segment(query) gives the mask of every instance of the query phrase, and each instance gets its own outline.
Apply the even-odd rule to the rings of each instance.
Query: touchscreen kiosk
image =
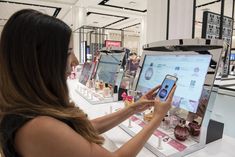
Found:
[[[213,86],[221,58],[226,46],[222,40],[188,39],[175,40],[169,40],[150,43],[143,46],[144,51],[137,71],[132,90],[136,91],[132,93],[145,93],[158,85],[161,85],[166,75],[176,76],[178,79],[176,83],[177,87],[172,102],[172,107],[162,121],[159,127],[155,130],[153,134],[144,146],[159,157],[178,157],[183,156],[202,148],[206,145],[207,130],[210,118],[216,97],[216,90]],[[153,108],[140,114],[131,116],[129,120],[122,123],[120,127],[133,137],[153,118]],[[129,124],[131,121],[131,128]]]
[[[91,104],[95,105],[98,104],[102,104],[111,102],[118,101],[116,86],[117,85],[118,86],[121,81],[120,78],[121,80],[120,74],[122,74],[120,71],[120,67],[122,63],[124,54],[123,52],[118,52],[120,53],[101,53],[100,58],[98,62],[89,63],[85,63],[83,67],[82,73],[78,85],[76,89],[76,92],[85,99]]]
[[[119,71],[124,55],[123,53],[113,53],[111,54],[101,54],[101,56],[97,67],[96,74],[96,80],[102,81],[106,83],[108,83],[114,85],[116,82],[117,74]]]
[[[92,66],[92,64],[88,62],[85,62],[83,65],[82,71],[79,78],[79,82],[83,84],[84,85],[86,85],[86,83],[89,79],[91,74],[90,74]]]
[[[177,85],[177,89],[176,89],[173,101],[173,105],[194,113],[198,110],[197,109],[205,80],[209,65],[212,55],[145,55],[144,61],[137,85],[136,90],[145,93],[156,85],[160,85],[167,74],[173,75],[178,78]]]

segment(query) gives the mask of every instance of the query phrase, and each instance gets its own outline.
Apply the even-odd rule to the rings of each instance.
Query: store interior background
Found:
[[[72,28],[74,37],[74,50],[77,57],[80,58],[79,45],[80,47],[79,38],[79,28],[83,26],[89,26],[105,28],[105,39],[108,40],[122,41],[123,47],[129,48],[131,52],[135,52],[140,56],[142,52],[142,45],[154,41],[165,40],[166,32],[166,22],[167,16],[166,12],[167,8],[166,4],[167,0],[108,0],[104,1],[100,0],[23,0],[11,0],[9,1],[0,1],[0,34],[9,17],[15,12],[21,9],[29,8],[37,10],[52,16],[56,13],[56,17],[64,21]],[[224,133],[235,138],[235,127],[232,121],[234,118],[235,107],[234,102],[234,97],[230,97],[222,94],[216,103],[212,118],[221,122],[225,123]],[[183,8],[190,13],[189,15],[183,14],[178,9],[178,18],[172,20],[169,28],[173,28],[168,32],[171,33],[171,39],[179,38],[178,34],[182,35],[181,31],[185,33],[181,38],[191,38],[192,34],[191,25],[192,25],[191,18],[187,18],[192,14],[192,8],[187,9],[187,5],[191,5],[188,0],[177,0],[181,2],[174,8],[182,9]],[[195,38],[201,38],[202,23],[203,11],[211,11],[220,14],[221,5],[220,2],[196,8],[195,34]],[[225,0],[224,16],[232,17],[233,0]],[[207,3],[213,2],[216,0],[196,0],[196,6]],[[233,31],[233,38],[231,47],[235,49],[235,34]],[[180,24],[184,25],[186,27],[180,27]],[[173,30],[178,28],[181,28],[179,30],[175,31]],[[93,35],[91,40],[95,40]]]
[[[0,1],[0,33],[2,30],[4,25],[9,17],[18,10],[25,8],[32,8],[50,15],[58,14],[56,17],[67,23],[73,29],[75,39],[79,38],[77,30],[82,26],[86,26],[101,27],[107,29],[117,29],[117,31],[113,30],[106,30],[105,35],[107,40],[112,40],[121,41],[121,30],[124,31],[123,47],[127,47],[133,52],[141,54],[142,45],[153,41],[162,40],[157,38],[151,39],[151,34],[157,32],[157,36],[165,35],[164,29],[157,30],[156,26],[161,22],[162,27],[166,26],[166,10],[167,0],[95,0],[23,0],[12,0],[8,1]],[[211,11],[220,14],[221,4],[219,2],[197,8],[196,9],[195,32],[195,37],[201,37],[203,11]],[[224,16],[232,17],[232,10],[233,0],[225,0]],[[215,0],[196,0],[196,6],[212,2]],[[79,56],[78,47],[79,45],[77,41],[74,41],[75,45],[75,52],[77,56]],[[188,1],[182,0],[177,7],[180,9],[184,3],[183,7],[187,8],[184,4]],[[181,22],[181,19],[176,19],[175,24]],[[232,43],[232,48],[235,48],[235,39]],[[101,5],[102,1],[106,5]],[[129,11],[128,8],[134,9]]]

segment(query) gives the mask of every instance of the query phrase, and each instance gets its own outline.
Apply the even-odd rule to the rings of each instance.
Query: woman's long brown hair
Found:
[[[66,82],[66,68],[68,53],[68,47],[71,35],[71,30],[65,23],[60,20],[33,10],[21,10],[12,15],[6,24],[2,32],[0,42],[0,118],[10,114],[14,114],[32,118],[39,116],[50,116],[63,121],[69,122],[77,133],[81,135],[90,142],[101,144],[104,139],[100,137],[87,118],[86,114],[69,101],[68,90]]]

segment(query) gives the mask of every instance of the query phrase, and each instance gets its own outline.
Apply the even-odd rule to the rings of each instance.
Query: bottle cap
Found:
[[[118,86],[116,84],[114,87],[114,93],[118,93]]]

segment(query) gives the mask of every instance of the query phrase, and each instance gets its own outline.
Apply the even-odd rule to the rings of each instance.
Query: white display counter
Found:
[[[77,86],[77,80],[69,80],[68,83],[71,98],[75,103],[77,105],[87,113],[90,119],[92,119],[107,114],[120,108],[123,108],[124,106],[122,102],[116,102],[97,105],[92,105],[79,95],[75,90]],[[196,157],[201,156],[212,157],[234,157],[234,153],[233,150],[235,147],[235,138],[232,138],[228,136],[224,136],[223,139],[209,144],[204,148],[187,156],[188,157]],[[129,135],[118,126],[114,128],[105,133],[104,135],[106,139],[105,147],[111,151],[115,151],[115,149],[119,148],[131,138],[131,136]],[[138,157],[153,157],[157,156],[152,153],[152,152],[145,148],[143,148],[137,156]]]

